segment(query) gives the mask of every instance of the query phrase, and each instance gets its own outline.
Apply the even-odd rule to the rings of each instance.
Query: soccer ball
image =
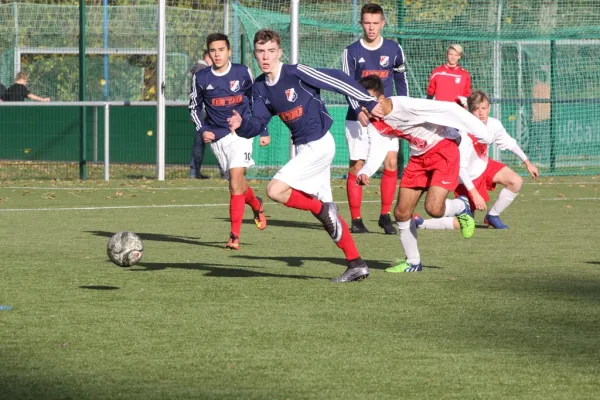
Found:
[[[140,237],[134,233],[126,231],[122,231],[115,234],[109,239],[107,247],[107,254],[111,261],[120,266],[125,267],[135,265],[142,257],[144,248],[143,243]]]

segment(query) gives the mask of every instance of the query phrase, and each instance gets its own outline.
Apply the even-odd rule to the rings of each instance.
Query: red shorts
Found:
[[[473,181],[474,186],[478,192],[486,202],[489,201],[489,196],[488,191],[494,191],[496,185],[493,181],[494,176],[503,168],[504,168],[506,164],[490,159],[489,158],[487,166],[483,173]],[[463,184],[459,184],[455,191],[455,196],[466,196],[469,200],[472,210],[475,210],[475,205],[471,194]]]
[[[450,191],[454,191],[458,184],[458,177],[460,166],[460,155],[456,142],[448,139],[444,139],[424,154],[417,156],[411,156],[402,176],[400,184],[400,188],[427,188],[431,186],[438,186]]]

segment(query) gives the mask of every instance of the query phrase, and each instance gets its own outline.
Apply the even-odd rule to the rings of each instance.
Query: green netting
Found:
[[[492,115],[501,120],[511,135],[517,138],[528,155],[548,174],[600,174],[600,67],[597,61],[600,54],[600,1],[574,1],[542,0],[516,1],[452,0],[442,1],[405,0],[377,2],[386,10],[387,27],[384,31],[385,37],[401,41],[407,60],[410,94],[414,97],[424,97],[431,69],[445,62],[445,48],[452,43],[461,43],[466,51],[461,63],[472,74],[473,88],[486,91],[493,99]],[[363,34],[359,24],[361,3],[340,0],[327,2],[300,1],[299,61],[315,67],[340,68],[342,50]],[[256,31],[264,27],[270,27],[282,33],[285,59],[289,53],[289,0],[265,2],[241,1],[234,5],[250,43]],[[511,153],[495,153],[495,157],[516,167],[518,162]],[[329,105],[344,105],[343,97],[326,93],[324,97]],[[551,91],[551,98],[540,98],[533,91],[541,85]],[[550,109],[534,115],[536,107],[544,105],[552,103]],[[343,132],[333,132],[338,142],[343,139]]]
[[[489,92],[493,103],[492,115],[500,119],[545,174],[591,174],[600,173],[600,43],[600,0],[441,0],[378,1],[386,11],[387,25],[383,36],[401,41],[407,58],[410,95],[423,98],[431,69],[445,62],[445,50],[449,43],[461,43],[465,49],[462,65],[472,74],[474,88]],[[35,93],[57,100],[77,100],[79,79],[77,56],[79,14],[76,1],[29,0],[0,5],[0,82],[8,86],[18,68],[31,72],[29,87]],[[155,100],[157,9],[155,0],[110,0],[108,9],[108,42],[105,47],[104,10],[99,1],[87,0],[87,55],[86,88],[90,100],[140,100]],[[167,99],[188,101],[190,79],[189,70],[201,56],[206,35],[224,28],[224,0],[169,0],[167,10]],[[299,61],[315,67],[340,68],[342,49],[362,35],[358,22],[360,8],[365,2],[300,0]],[[64,111],[56,112],[37,108],[18,111],[30,119],[47,118],[34,128],[28,120],[22,121],[0,115],[0,139],[5,141],[0,159],[42,163],[56,158],[76,163],[79,152],[77,140],[61,141],[47,140],[61,134]],[[234,61],[243,61],[259,73],[252,59],[252,37],[259,28],[272,27],[283,35],[284,62],[289,60],[290,0],[239,0],[229,2],[229,29]],[[114,134],[129,136],[134,143],[111,149],[115,157],[126,162],[149,163],[148,148],[154,148],[156,136],[145,135],[154,122],[153,111],[147,110],[148,115],[125,108],[118,113],[123,129],[115,129]],[[183,108],[175,118],[167,119],[167,158],[185,173],[193,139],[193,129]],[[263,149],[256,148],[254,176],[266,177],[288,160],[288,130],[275,118],[269,128],[274,137],[271,145]],[[337,143],[336,170],[342,175],[348,161],[344,133],[345,99],[327,92],[324,96],[335,122],[332,131]],[[18,136],[29,137],[35,143],[53,143],[47,151],[23,152],[35,146],[19,142]],[[551,98],[534,97],[534,88],[550,88]],[[515,168],[519,161],[505,151],[499,158]],[[104,71],[104,48],[108,50],[108,76]],[[128,143],[125,137],[114,136],[116,143]],[[0,108],[0,113],[16,113],[13,109]],[[77,118],[67,124],[76,130]],[[550,112],[544,111],[543,105],[551,105]]]
[[[0,5],[0,82],[7,86],[11,84],[17,69],[29,72],[31,77],[28,86],[34,92],[57,101],[77,101],[79,80],[78,64],[79,8],[75,5],[50,5],[19,3]],[[155,83],[158,21],[156,4],[132,6],[86,6],[87,90],[87,100],[156,100],[156,87]],[[223,6],[218,1],[200,10],[188,8],[167,7],[167,99],[172,100],[185,100],[189,98],[190,69],[201,56],[206,35],[215,31],[222,31],[224,23]]]

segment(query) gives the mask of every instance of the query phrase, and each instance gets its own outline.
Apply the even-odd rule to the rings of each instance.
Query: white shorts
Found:
[[[229,179],[229,170],[233,168],[248,168],[256,164],[252,158],[253,140],[240,137],[234,134],[230,134],[215,142],[211,142],[210,146],[219,164],[222,171],[224,172],[226,179]]]
[[[368,159],[369,145],[369,139],[366,131],[366,127],[362,126],[359,121],[345,121],[345,133],[349,151],[349,157],[351,161],[364,160]],[[386,137],[387,140],[386,147],[389,143],[388,151],[399,152],[399,138],[395,137]]]
[[[331,187],[331,173],[330,169],[335,155],[335,143],[332,135],[328,131],[321,139],[304,144],[295,146],[296,152],[296,156],[289,161],[284,167],[279,170],[273,178],[284,182],[291,187],[316,197],[323,202],[333,202]]]

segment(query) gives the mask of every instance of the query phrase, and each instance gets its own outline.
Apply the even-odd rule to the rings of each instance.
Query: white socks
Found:
[[[417,231],[416,226],[412,217],[410,220],[402,222],[397,222],[397,226],[400,232],[400,242],[406,256],[406,261],[410,264],[415,265],[420,263],[420,256],[417,243]]]
[[[491,209],[489,210],[488,214],[493,216],[497,216],[505,210],[513,201],[517,197],[518,193],[514,193],[507,189],[508,188],[503,188],[500,193],[498,198]]]
[[[436,218],[428,219],[424,220],[422,224],[419,227],[419,229],[427,229],[446,230],[450,230],[454,229],[454,217],[444,217],[440,218]]]
[[[456,215],[465,210],[466,206],[464,202],[462,200],[458,199],[446,199],[445,202],[445,211],[444,216],[447,217],[452,217]]]

